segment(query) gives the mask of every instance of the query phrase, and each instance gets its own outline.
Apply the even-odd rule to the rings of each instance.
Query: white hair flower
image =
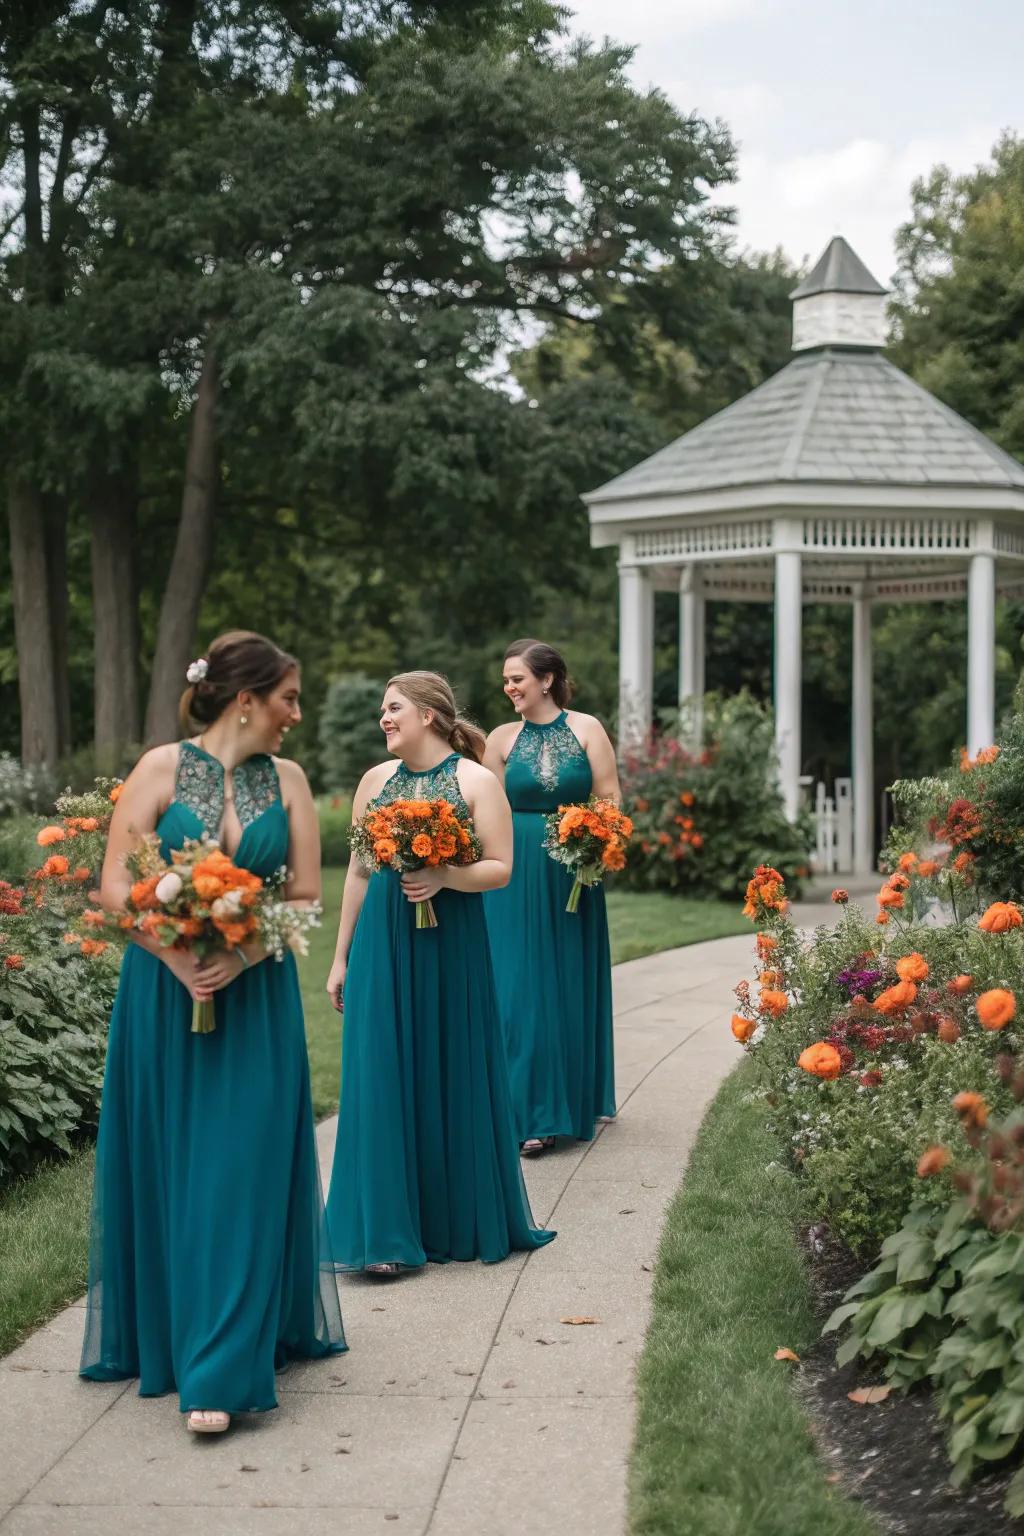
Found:
[[[204,656],[189,664],[186,673],[187,682],[194,685],[205,680],[209,667],[208,661]]]

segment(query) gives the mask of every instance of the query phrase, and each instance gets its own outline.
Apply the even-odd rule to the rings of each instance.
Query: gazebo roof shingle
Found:
[[[639,464],[584,497],[588,504],[772,483],[803,482],[934,487],[1024,488],[1024,466],[908,377],[877,351],[824,350],[799,356],[762,385]]]

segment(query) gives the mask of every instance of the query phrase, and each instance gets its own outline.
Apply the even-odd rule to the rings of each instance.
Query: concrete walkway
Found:
[[[525,1166],[535,1218],[559,1229],[552,1245],[498,1265],[452,1264],[384,1283],[346,1276],[340,1284],[350,1352],[331,1361],[292,1367],[279,1378],[280,1412],[239,1420],[227,1438],[187,1435],[172,1399],[140,1400],[133,1384],[89,1384],[76,1377],[83,1313],[80,1305],[69,1308],[0,1365],[0,1536],[293,1536],[392,1531],[425,1536],[587,1536],[624,1531],[626,1470],[633,1425],[633,1372],[644,1335],[660,1227],[706,1106],[739,1054],[727,1026],[734,982],[751,969],[752,941],[748,935],[693,946],[616,967],[614,975],[619,1116],[589,1145],[571,1146]],[[320,1127],[321,1161],[329,1168],[334,1121]],[[836,912],[826,906],[800,915],[802,921],[829,920]],[[592,1324],[569,1326],[566,1317],[595,1318]]]

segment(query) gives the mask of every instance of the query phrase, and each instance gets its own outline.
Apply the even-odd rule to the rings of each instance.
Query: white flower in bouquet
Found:
[[[167,906],[179,897],[183,888],[183,879],[176,871],[170,870],[160,879],[155,888],[155,897],[162,906]]]

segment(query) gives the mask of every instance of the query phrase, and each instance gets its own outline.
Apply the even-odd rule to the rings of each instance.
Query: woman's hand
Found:
[[[403,893],[410,902],[420,902],[432,899],[445,884],[443,871],[437,868],[424,868],[404,874],[401,878]]]
[[[246,967],[245,962],[236,950],[213,953],[196,965],[193,994],[197,1001],[207,1001],[216,992],[224,988],[237,978]]]
[[[177,979],[188,991],[194,1000],[201,1000],[197,987],[198,959],[191,950],[168,947],[159,951],[159,957]]]
[[[344,1013],[344,987],[347,969],[347,965],[345,961],[336,958],[331,968],[326,985],[326,989],[332,1005],[339,1013]]]

